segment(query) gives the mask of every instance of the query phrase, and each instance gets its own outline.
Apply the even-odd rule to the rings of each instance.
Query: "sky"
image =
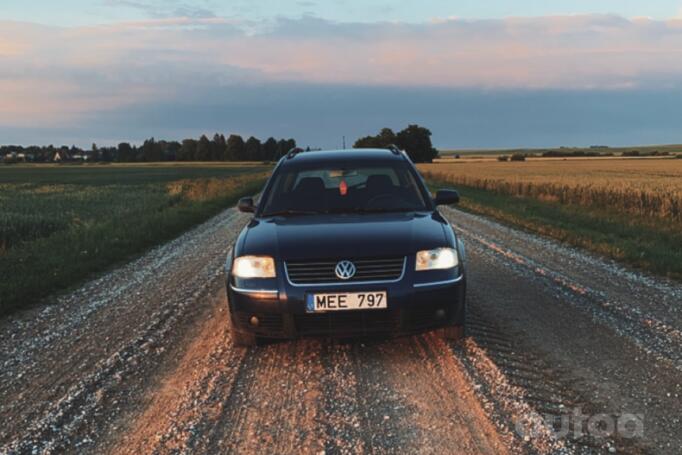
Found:
[[[123,141],[139,142],[149,137],[176,139],[216,133],[296,138],[301,146],[340,147],[342,135],[351,140],[388,126],[396,130],[416,122],[431,129],[435,146],[448,148],[527,147],[682,143],[682,0],[622,1],[455,1],[299,0],[224,1],[204,0],[44,0],[24,1],[4,0],[0,6],[0,144],[110,145]]]

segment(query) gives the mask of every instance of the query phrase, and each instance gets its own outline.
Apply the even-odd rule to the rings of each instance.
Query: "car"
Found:
[[[405,152],[393,147],[389,149],[358,149],[303,152],[295,149],[279,160],[264,188],[257,204],[249,196],[238,202],[239,211],[254,214],[236,240],[226,261],[226,286],[233,344],[244,346],[254,345],[259,339],[289,339],[308,336],[342,338],[408,335],[437,329],[448,339],[463,339],[466,321],[465,247],[437,206],[457,203],[460,195],[453,189],[438,190],[433,198],[416,167]]]

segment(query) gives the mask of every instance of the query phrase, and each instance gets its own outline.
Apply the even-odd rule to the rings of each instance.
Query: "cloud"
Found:
[[[118,8],[123,7],[135,9],[140,11],[150,17],[158,18],[163,17],[182,17],[197,18],[216,17],[215,13],[210,9],[206,7],[202,7],[195,4],[174,0],[157,1],[149,0],[105,0],[104,5]]]
[[[0,21],[0,126],[23,128],[39,123],[47,127],[72,125],[94,116],[140,110],[164,104],[195,105],[211,101],[211,94],[254,87],[266,96],[268,87],[295,84],[336,87],[388,87],[408,89],[433,88],[452,90],[566,90],[679,89],[682,81],[682,20],[659,21],[648,19],[631,20],[609,15],[588,15],[488,20],[445,19],[421,24],[391,23],[337,23],[307,16],[297,19],[280,19],[270,22],[250,22],[190,13],[173,16],[185,3],[174,1],[167,8],[157,10],[161,2],[124,0],[132,6],[148,9],[148,20],[88,27],[52,27]]]

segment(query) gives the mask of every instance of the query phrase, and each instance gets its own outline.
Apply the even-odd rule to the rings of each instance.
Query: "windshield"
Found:
[[[360,166],[328,166],[282,169],[278,171],[262,206],[262,216],[326,213],[347,213],[420,211],[429,210],[422,191],[407,163],[401,162],[391,162],[373,166],[364,163]]]

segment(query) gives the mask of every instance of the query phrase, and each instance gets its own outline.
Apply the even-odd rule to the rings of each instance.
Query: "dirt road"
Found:
[[[246,349],[232,347],[227,326],[222,265],[230,245],[247,218],[230,210],[145,256],[59,298],[58,305],[43,306],[0,322],[0,453],[250,453],[265,451],[273,453],[643,453],[677,453],[682,444],[680,432],[682,349],[682,286],[624,270],[590,255],[455,210],[444,211],[467,242],[469,267],[470,337],[464,345],[449,343],[432,334],[394,340],[343,342],[316,339],[272,344]],[[580,411],[587,425],[572,424],[565,435],[555,423]]]

